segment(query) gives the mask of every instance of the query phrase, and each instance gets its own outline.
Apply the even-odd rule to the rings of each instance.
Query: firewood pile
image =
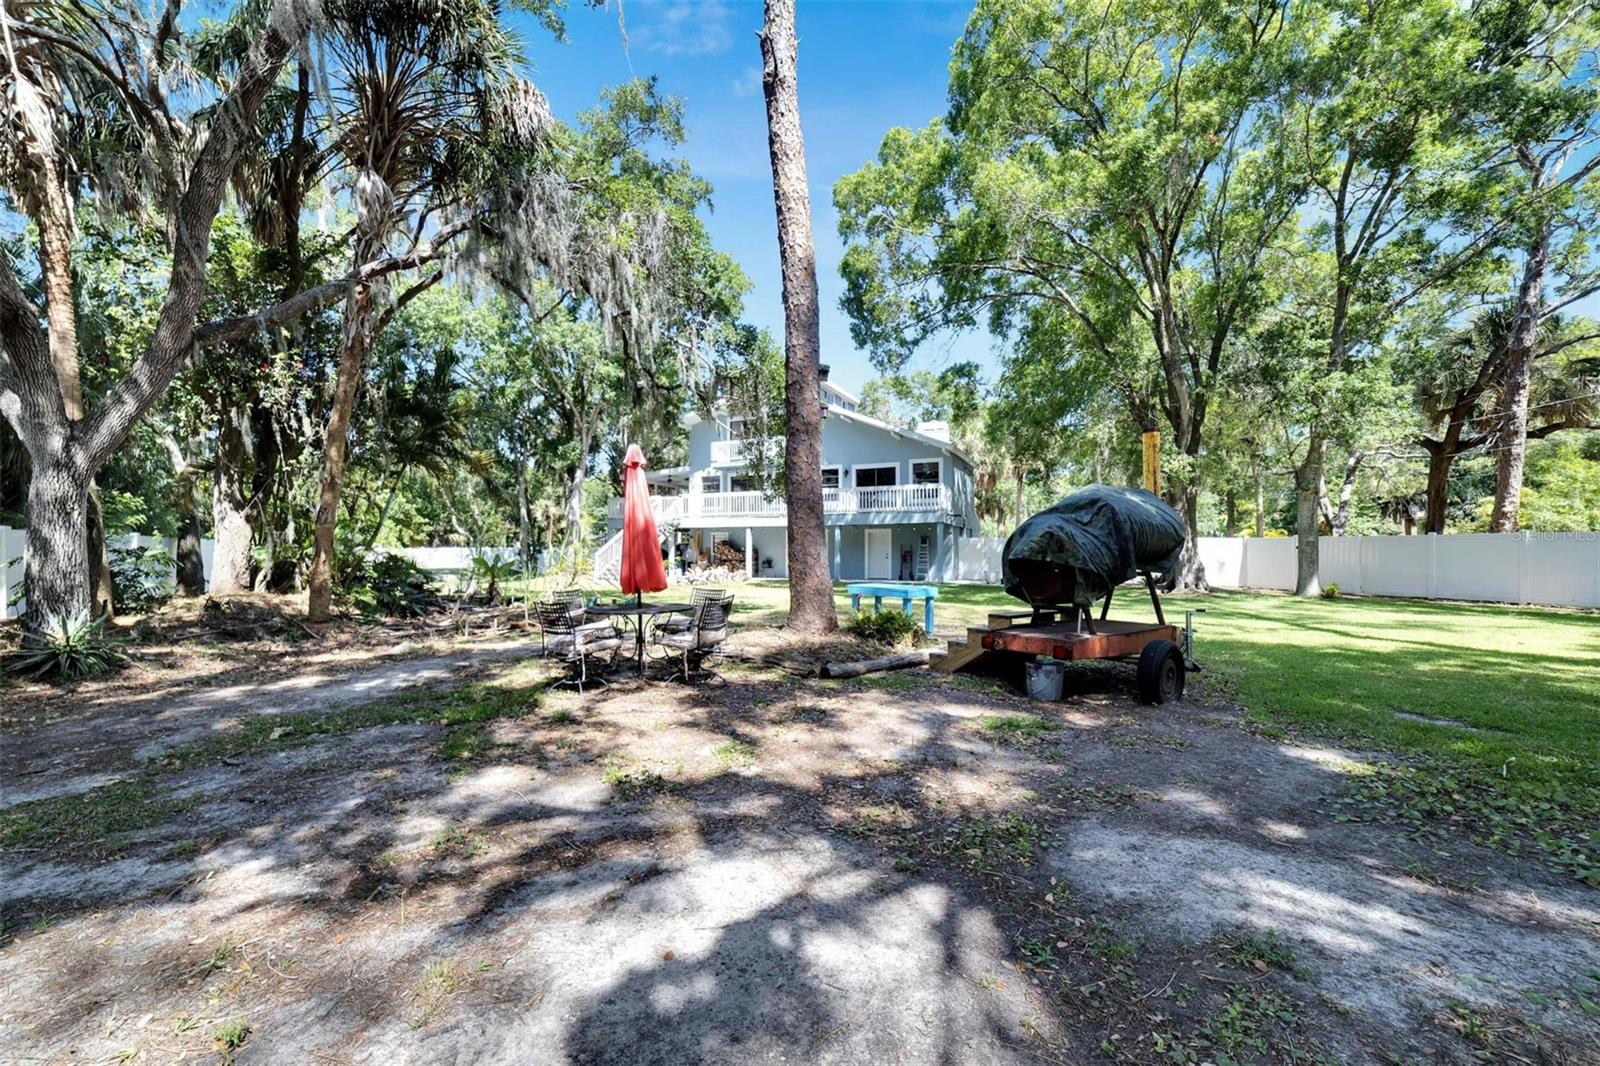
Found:
[[[721,567],[731,571],[743,572],[745,568],[745,553],[727,541],[719,541],[713,545],[710,558],[708,562],[711,567]]]

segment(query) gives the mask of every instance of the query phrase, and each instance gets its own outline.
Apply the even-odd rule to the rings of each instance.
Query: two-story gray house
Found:
[[[971,461],[951,443],[945,423],[923,423],[914,430],[896,428],[859,412],[859,399],[823,378],[825,414],[822,430],[824,507],[831,575],[838,580],[940,580],[953,571],[956,537],[977,535],[979,527],[973,504],[974,485]],[[692,547],[695,560],[708,560],[717,541],[727,541],[743,553],[749,576],[787,577],[787,517],[783,498],[769,499],[756,485],[748,470],[745,421],[724,409],[683,419],[688,436],[688,466],[651,473],[653,505],[659,523],[675,523],[679,534],[667,539],[671,557]],[[596,554],[596,573],[607,573],[621,546],[615,535]],[[613,532],[620,524],[621,504],[613,499],[608,519]]]

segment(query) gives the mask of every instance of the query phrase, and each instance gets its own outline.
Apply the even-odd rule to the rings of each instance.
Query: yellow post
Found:
[[[1143,433],[1142,483],[1144,488],[1154,494],[1159,495],[1161,491],[1160,482],[1160,433],[1156,430],[1148,430]]]

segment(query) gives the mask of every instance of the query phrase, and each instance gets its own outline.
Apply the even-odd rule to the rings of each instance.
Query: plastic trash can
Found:
[[[1026,663],[1026,682],[1027,692],[1030,698],[1043,701],[1059,701],[1062,695],[1064,678],[1064,666],[1061,662],[1053,660],[1036,660]]]

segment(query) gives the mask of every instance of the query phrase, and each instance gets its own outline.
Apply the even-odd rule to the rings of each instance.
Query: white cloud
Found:
[[[731,83],[730,90],[733,96],[743,98],[753,96],[760,92],[762,88],[762,70],[759,66],[751,65],[744,70],[742,74]]]
[[[729,10],[721,0],[674,0],[669,3],[644,5],[634,9],[644,16],[629,31],[634,43],[642,49],[672,56],[678,55],[693,56],[717,54],[728,50],[732,44]]]

